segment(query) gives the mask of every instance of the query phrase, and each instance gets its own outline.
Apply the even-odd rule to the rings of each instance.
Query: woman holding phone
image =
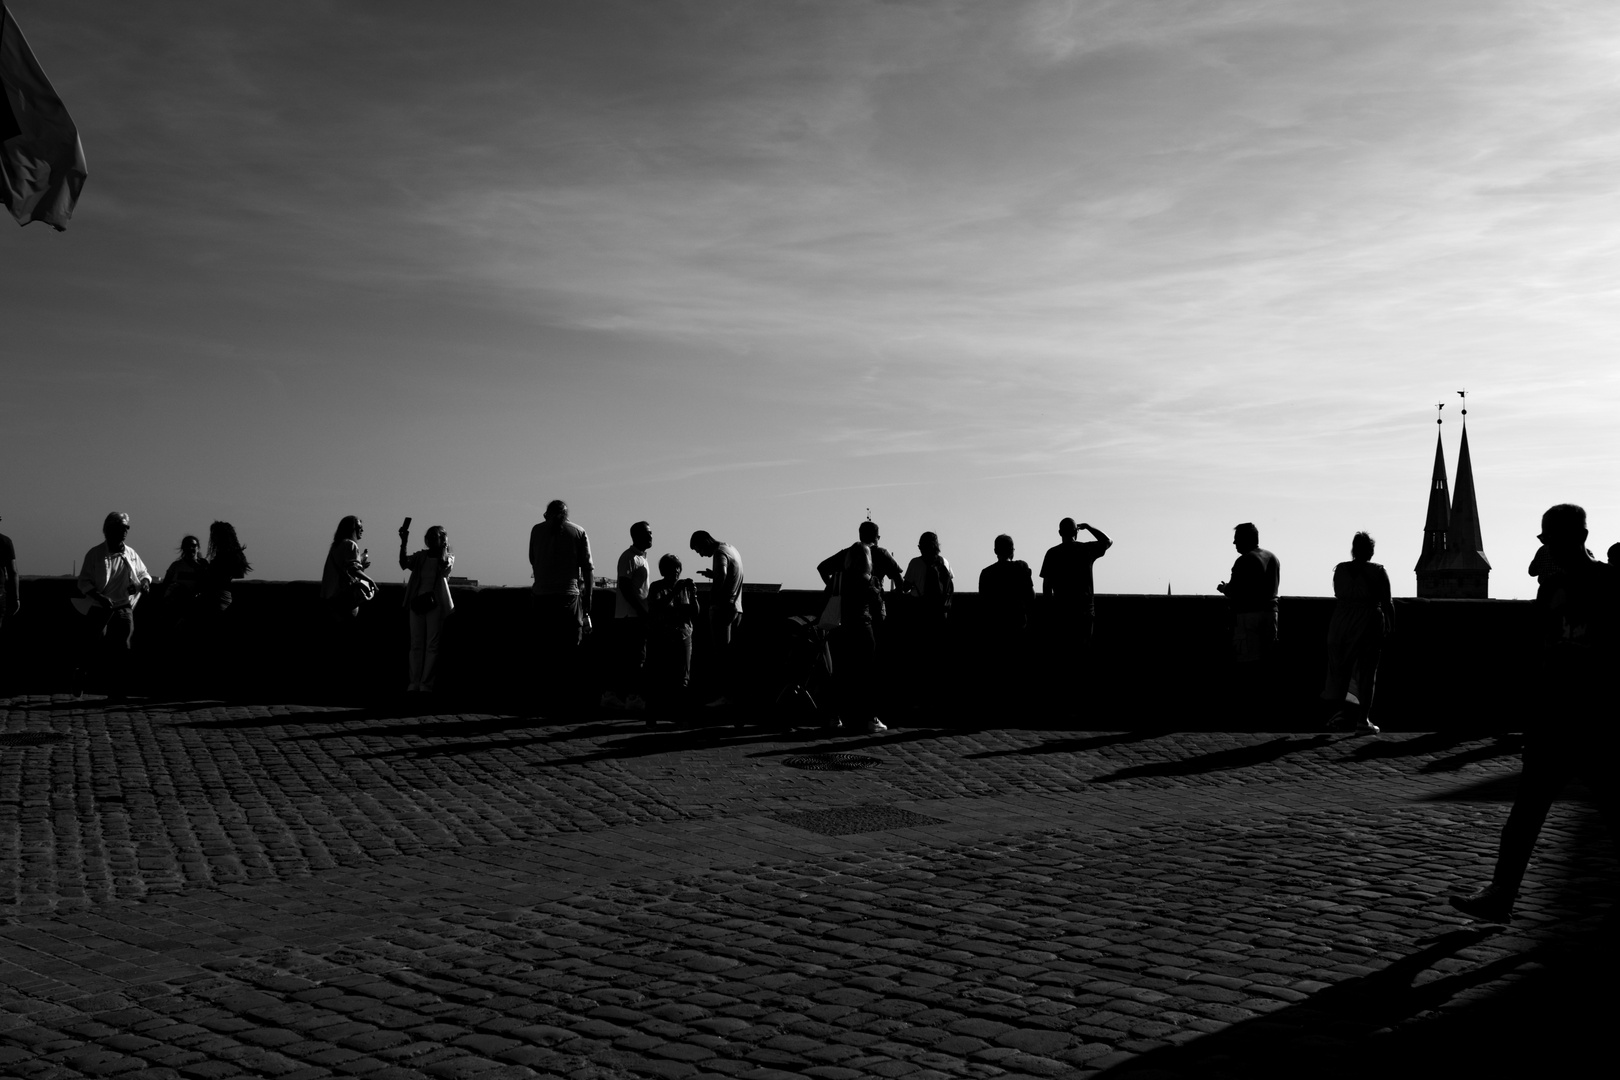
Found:
[[[411,518],[407,517],[400,528],[399,566],[410,573],[404,600],[410,627],[407,692],[433,692],[437,662],[443,629],[453,610],[453,602],[447,580],[456,560],[449,550],[447,532],[439,525],[429,527],[424,534],[424,548],[407,555]]]

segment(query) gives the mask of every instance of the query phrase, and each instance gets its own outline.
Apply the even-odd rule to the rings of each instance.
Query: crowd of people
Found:
[[[1540,715],[1526,727],[1523,782],[1502,833],[1493,879],[1477,891],[1450,898],[1455,908],[1485,922],[1509,921],[1536,838],[1553,800],[1572,776],[1586,780],[1613,825],[1617,806],[1609,772],[1619,735],[1612,724],[1592,722],[1614,676],[1620,629],[1620,543],[1609,549],[1607,564],[1588,551],[1585,510],[1562,503],[1543,515],[1539,549],[1528,571],[1538,579],[1536,610],[1541,623]],[[691,534],[688,547],[711,565],[696,572],[710,581],[703,598],[674,553],[663,554],[651,574],[652,528],[638,520],[616,565],[613,625],[608,632],[613,679],[600,704],[654,716],[679,704],[692,682],[695,627],[706,621],[716,707],[733,703],[737,694],[736,637],[743,615],[744,568],[738,548],[701,529]],[[895,665],[884,651],[887,597],[906,598],[910,669],[920,698],[947,683],[936,669],[956,590],[955,577],[935,532],[920,535],[917,555],[904,567],[882,544],[878,525],[869,519],[859,524],[856,540],[816,566],[827,596],[815,630],[833,639],[838,702],[828,726],[879,734],[887,729],[877,713],[877,676]],[[75,690],[81,693],[99,661],[114,699],[123,696],[137,603],[156,590],[172,630],[203,647],[218,639],[234,584],[253,569],[232,524],[214,521],[206,543],[188,534],[159,582],[129,542],[130,516],[115,511],[103,521],[103,542],[88,550],[77,578],[83,631],[74,659]],[[1368,533],[1358,532],[1333,576],[1335,602],[1328,630],[1324,698],[1333,729],[1377,734],[1371,715],[1380,657],[1395,624],[1390,582]],[[579,651],[591,627],[594,566],[588,536],[556,499],[531,531],[528,551],[539,646],[562,672],[589,671]],[[1060,662],[1084,658],[1095,630],[1094,565],[1113,544],[1097,527],[1064,517],[1040,568],[1050,644]],[[402,601],[409,630],[406,693],[433,692],[443,636],[455,607],[448,580],[456,562],[443,526],[426,529],[421,550],[409,552],[410,518],[399,529],[398,565],[409,575]],[[1234,527],[1235,560],[1228,580],[1216,586],[1230,604],[1234,670],[1259,671],[1277,646],[1280,561],[1260,545],[1258,528],[1246,522]],[[1021,653],[1035,595],[1034,575],[1006,534],[994,540],[995,561],[979,574],[981,641],[993,666]],[[342,634],[377,592],[361,519],[346,515],[336,527],[318,592],[330,626]],[[0,627],[21,608],[13,542],[0,533]]]

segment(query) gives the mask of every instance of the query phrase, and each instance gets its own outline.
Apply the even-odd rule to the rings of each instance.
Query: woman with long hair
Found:
[[[407,692],[433,692],[442,631],[454,607],[447,580],[456,559],[449,549],[447,531],[440,525],[429,526],[424,535],[424,549],[407,555],[409,527],[406,523],[400,527],[399,566],[410,573],[404,600],[410,631]]]
[[[214,612],[224,612],[233,603],[232,582],[245,576],[252,569],[234,528],[230,523],[216,520],[210,526],[207,553],[207,567],[204,573],[205,601]]]
[[[330,546],[323,571],[320,598],[330,618],[341,621],[356,617],[361,603],[375,596],[376,586],[366,573],[370,566],[369,551],[361,548],[359,543],[364,531],[363,524],[357,516],[349,515],[340,519]]]
[[[1327,640],[1328,674],[1322,695],[1333,711],[1328,723],[1329,729],[1376,735],[1381,730],[1370,720],[1377,672],[1384,640],[1395,629],[1390,580],[1383,566],[1370,561],[1376,547],[1373,538],[1365,532],[1356,532],[1351,545],[1352,560],[1336,565],[1333,581],[1336,601],[1331,618]]]

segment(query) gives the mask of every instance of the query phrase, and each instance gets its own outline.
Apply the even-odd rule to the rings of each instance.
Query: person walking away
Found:
[[[629,528],[632,544],[618,557],[613,630],[614,676],[616,685],[604,692],[601,703],[604,708],[615,709],[646,710],[647,702],[641,693],[643,673],[647,660],[647,600],[650,583],[650,573],[647,554],[652,544],[652,534],[648,521],[638,521]]]
[[[711,581],[710,601],[708,606],[710,662],[719,696],[707,703],[708,707],[720,707],[734,704],[733,696],[737,694],[735,663],[736,636],[742,620],[743,565],[738,550],[731,544],[718,540],[705,530],[697,530],[690,536],[689,545],[694,552],[713,561],[710,569],[696,571]]]
[[[935,532],[921,533],[918,543],[919,554],[908,562],[903,578],[910,620],[910,689],[917,713],[937,716],[943,711],[945,688],[951,680],[946,675],[949,659],[948,623],[954,596],[954,576]]]
[[[1322,696],[1333,710],[1328,722],[1328,730],[1377,735],[1381,730],[1371,719],[1377,671],[1384,642],[1395,626],[1390,582],[1384,567],[1371,561],[1376,545],[1367,532],[1357,532],[1352,539],[1351,560],[1336,565],[1333,581],[1335,600],[1327,638],[1328,673]]]
[[[85,633],[75,667],[74,695],[81,697],[95,668],[100,668],[106,680],[109,700],[116,702],[126,700],[134,626],[134,610],[140,598],[150,592],[153,579],[138,554],[126,542],[130,527],[129,515],[119,512],[109,513],[102,524],[104,541],[87,551],[76,582],[86,618]]]
[[[403,601],[409,625],[408,680],[406,693],[429,693],[434,692],[443,631],[455,609],[447,579],[454,568],[455,556],[450,552],[447,531],[440,525],[429,526],[424,535],[424,548],[408,555],[409,527],[408,520],[400,529],[399,566],[410,573]]]
[[[357,623],[360,605],[375,597],[376,584],[366,573],[370,566],[369,550],[359,546],[364,532],[363,522],[356,516],[348,515],[340,519],[330,544],[323,569],[319,594],[327,640],[326,661],[328,689],[337,690],[352,680],[357,650]]]
[[[1033,577],[1027,562],[1015,559],[1015,543],[1008,534],[1000,534],[994,540],[995,562],[983,569],[979,577],[980,616],[983,666],[980,673],[982,707],[987,710],[1019,705],[1023,698],[1022,675],[1028,620],[1034,597]]]
[[[683,567],[679,557],[665,553],[657,563],[661,578],[649,587],[646,603],[648,632],[647,683],[651,698],[646,715],[647,726],[652,728],[659,717],[674,719],[685,704],[685,697],[690,681],[694,630],[698,609],[694,582],[681,577]]]
[[[567,708],[582,708],[592,681],[591,674],[582,674],[582,643],[591,629],[590,613],[593,594],[593,564],[587,532],[569,519],[569,506],[559,498],[548,503],[543,519],[531,529],[528,552],[534,582],[533,590],[540,651],[548,680]]]
[[[1586,510],[1575,504],[1558,504],[1544,512],[1540,538],[1551,558],[1534,602],[1542,638],[1535,700],[1540,714],[1528,718],[1524,733],[1523,766],[1518,791],[1500,836],[1497,858],[1490,882],[1471,894],[1449,896],[1450,906],[1483,923],[1510,923],[1537,838],[1554,800],[1572,777],[1583,781],[1597,800],[1616,851],[1620,854],[1620,803],[1616,797],[1616,768],[1620,737],[1612,718],[1612,688],[1616,667],[1617,627],[1615,567],[1593,559],[1586,550]]]
[[[208,564],[202,554],[201,542],[197,536],[188,534],[182,538],[179,547],[179,556],[169,564],[158,587],[162,608],[168,622],[178,630],[183,632],[190,629],[200,610],[203,593],[203,576]]]

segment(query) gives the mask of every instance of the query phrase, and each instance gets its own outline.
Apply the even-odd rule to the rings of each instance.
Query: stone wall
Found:
[[[1050,654],[1038,603],[1021,671],[984,672],[976,633],[977,595],[958,595],[946,655],[947,695],[960,712],[992,723],[1074,725],[1105,729],[1156,723],[1182,729],[1269,726],[1312,728],[1318,719],[1330,598],[1283,597],[1280,649],[1258,695],[1234,681],[1224,600],[1219,596],[1100,595],[1097,599],[1097,641],[1090,665]],[[336,646],[320,616],[315,581],[238,583],[235,603],[217,632],[204,640],[183,640],[168,624],[161,601],[149,598],[138,609],[134,657],[139,674],[134,693],[247,697],[279,701],[374,700],[404,688],[407,632],[400,585],[384,584],[376,600],[364,606],[351,641]],[[1522,728],[1525,688],[1535,663],[1530,604],[1526,601],[1397,599],[1397,626],[1378,683],[1382,721],[1419,729],[1492,726]],[[455,589],[456,608],[441,676],[441,695],[474,706],[545,711],[563,689],[601,683],[613,598],[600,592],[584,671],[548,672],[534,645],[527,590],[514,588]],[[68,601],[77,593],[70,578],[24,578],[22,613],[5,627],[0,679],[13,692],[63,692],[81,620]],[[788,616],[817,614],[824,600],[817,591],[747,594],[740,646],[754,694],[762,699],[803,668],[788,633]],[[893,696],[890,709],[906,708],[922,669],[907,652],[907,611],[899,604],[890,621],[884,682]]]

